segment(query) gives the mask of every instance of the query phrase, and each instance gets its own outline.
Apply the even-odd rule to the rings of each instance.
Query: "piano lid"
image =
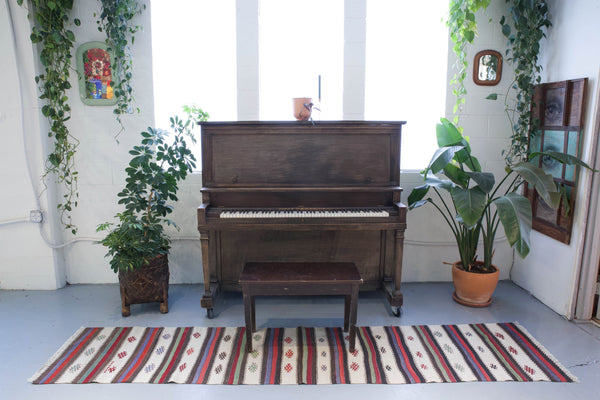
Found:
[[[406,122],[344,121],[304,122],[255,122],[201,122],[201,131],[203,184],[206,188],[229,187],[343,186],[370,186],[399,186],[401,126]]]

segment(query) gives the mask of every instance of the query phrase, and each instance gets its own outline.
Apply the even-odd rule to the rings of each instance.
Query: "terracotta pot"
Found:
[[[490,273],[478,273],[465,271],[457,266],[463,264],[460,262],[453,263],[452,273],[455,290],[453,297],[454,300],[461,304],[472,307],[485,307],[492,303],[492,295],[497,285],[499,278],[499,271],[496,267],[492,265],[494,272]],[[478,261],[477,264],[481,265],[483,262]]]
[[[168,313],[168,298],[169,276],[168,258],[167,255],[160,255],[151,260],[149,265],[138,270],[128,271],[119,271],[119,278],[122,306],[122,316],[130,316],[130,304],[136,304],[156,302],[160,302],[160,313]]]
[[[311,115],[313,104],[311,98],[300,97],[302,98],[293,98],[293,104],[294,116],[297,120],[301,121],[305,121],[309,119]]]

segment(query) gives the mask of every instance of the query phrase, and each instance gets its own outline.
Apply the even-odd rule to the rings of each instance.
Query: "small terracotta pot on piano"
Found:
[[[309,119],[311,115],[313,105],[312,98],[300,97],[298,98],[293,98],[293,104],[294,116],[297,120],[301,121],[305,121]]]

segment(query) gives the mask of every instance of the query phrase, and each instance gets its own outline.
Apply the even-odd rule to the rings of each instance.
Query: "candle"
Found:
[[[321,102],[321,75],[318,75],[318,95],[319,105]]]

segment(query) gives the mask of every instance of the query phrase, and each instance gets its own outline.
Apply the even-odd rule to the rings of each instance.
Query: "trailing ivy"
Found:
[[[132,73],[132,58],[130,45],[133,45],[135,39],[134,34],[140,30],[141,26],[133,24],[132,20],[136,15],[140,15],[146,6],[140,4],[138,0],[101,0],[102,8],[98,22],[98,31],[105,31],[108,50],[113,52],[114,59],[113,64],[116,78],[112,85],[114,89],[114,94],[117,99],[117,103],[113,112],[123,131],[124,127],[122,120],[122,116],[132,112],[132,104],[134,100],[133,89],[131,85]]]
[[[456,71],[450,83],[458,86],[453,91],[456,101],[454,108],[454,114],[459,113],[461,106],[466,102],[464,97],[467,93],[464,83],[468,73],[468,61],[466,51],[466,45],[472,43],[477,33],[477,24],[475,14],[479,9],[486,9],[489,5],[491,0],[451,0],[449,7],[449,16],[446,24],[449,28],[450,37],[454,44],[453,50],[457,57],[456,66]],[[457,114],[454,118],[455,125],[458,121]]]
[[[30,0],[31,8],[29,15],[33,20],[31,38],[32,43],[40,45],[40,61],[44,69],[44,73],[38,75],[34,78],[41,92],[40,99],[45,100],[41,110],[50,123],[50,130],[47,135],[54,140],[54,146],[45,163],[44,179],[53,174],[64,189],[63,197],[57,206],[61,214],[61,223],[75,235],[77,229],[72,222],[71,212],[77,205],[77,179],[78,175],[74,164],[76,151],[79,141],[70,134],[65,123],[70,119],[71,111],[66,93],[71,87],[69,80],[71,67],[71,50],[75,41],[75,34],[67,28],[70,24],[70,14],[73,4],[73,0]],[[73,23],[79,27],[80,21],[74,18]],[[23,0],[16,0],[19,5],[23,6]]]
[[[532,120],[532,114],[534,87],[542,81],[540,75],[542,68],[538,61],[539,57],[541,40],[546,37],[545,31],[552,25],[549,19],[549,8],[546,0],[506,0],[510,5],[507,10],[508,18],[504,16],[499,20],[504,35],[508,40],[507,61],[513,64],[515,80],[508,90],[514,89],[516,93],[514,97],[514,108],[505,107],[511,123],[512,133],[510,147],[504,154],[507,165],[513,165],[527,158],[528,148],[528,136],[532,125],[537,125],[539,121]],[[506,100],[507,104],[509,100],[508,94]]]

